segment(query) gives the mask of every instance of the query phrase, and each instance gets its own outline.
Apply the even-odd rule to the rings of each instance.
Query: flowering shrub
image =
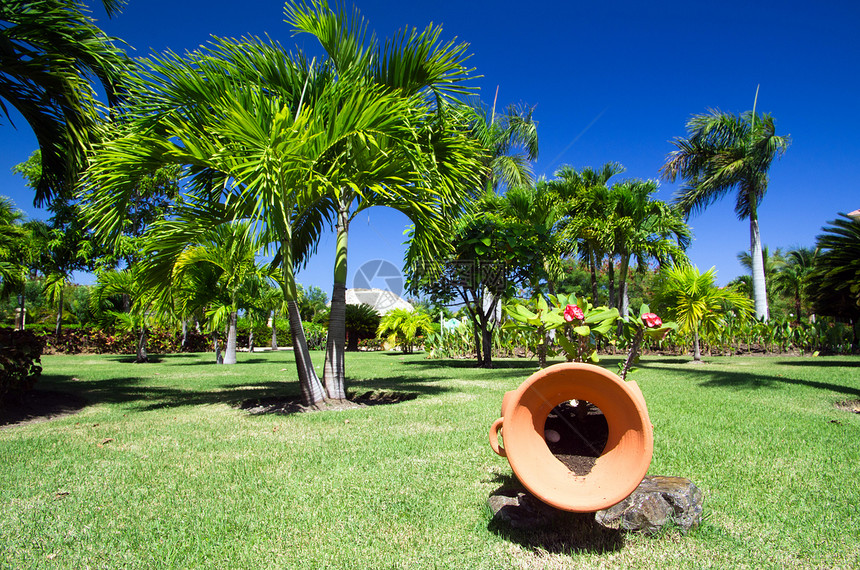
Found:
[[[597,338],[607,335],[618,317],[618,310],[605,307],[595,307],[584,297],[577,298],[572,295],[549,295],[550,304],[542,297],[537,299],[534,313],[525,303],[515,302],[504,308],[512,320],[510,327],[530,332],[535,337],[540,366],[545,366],[546,355],[564,354],[568,362],[598,361],[596,345]],[[555,352],[547,340],[551,332],[559,350]]]

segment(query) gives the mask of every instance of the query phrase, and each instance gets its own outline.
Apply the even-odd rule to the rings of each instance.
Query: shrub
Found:
[[[43,347],[42,340],[30,331],[19,331],[5,328],[0,330],[0,402],[5,401],[8,397],[18,395],[32,388],[41,373],[40,358]]]

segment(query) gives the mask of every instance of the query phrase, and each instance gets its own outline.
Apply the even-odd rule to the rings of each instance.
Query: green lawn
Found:
[[[490,492],[511,481],[509,464],[492,452],[487,442],[488,425],[498,416],[503,392],[513,389],[535,369],[534,361],[500,361],[496,370],[475,370],[467,362],[426,360],[423,354],[348,353],[349,387],[415,393],[417,399],[347,411],[286,415],[251,415],[233,405],[246,398],[298,392],[291,352],[240,354],[238,366],[215,366],[210,355],[164,355],[157,364],[136,365],[114,356],[52,356],[43,358],[44,374],[39,388],[81,391],[91,403],[77,415],[0,430],[0,568],[591,568],[860,568],[860,415],[835,409],[834,402],[860,398],[860,358],[714,358],[698,367],[681,358],[646,358],[633,377],[643,389],[655,429],[655,455],[649,474],[687,476],[705,491],[705,524],[685,536],[671,530],[656,538],[594,531],[586,517],[572,517],[564,528],[532,533],[508,533],[492,524],[485,503]],[[603,362],[614,371],[616,359]]]

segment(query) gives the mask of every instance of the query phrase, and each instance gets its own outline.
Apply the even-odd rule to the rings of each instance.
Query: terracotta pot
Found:
[[[565,363],[548,367],[533,374],[518,389],[504,394],[501,417],[492,424],[489,436],[491,446],[496,453],[507,458],[515,475],[528,491],[546,503],[560,509],[575,512],[594,512],[615,505],[631,494],[643,479],[649,467],[653,451],[653,427],[649,419],[643,395],[636,382],[624,382],[617,375],[597,366],[581,363]],[[591,402],[602,411],[608,425],[608,438],[605,448],[588,474],[577,476],[552,454],[544,438],[544,427],[548,414],[559,404],[573,399]],[[502,446],[498,436],[502,429]]]

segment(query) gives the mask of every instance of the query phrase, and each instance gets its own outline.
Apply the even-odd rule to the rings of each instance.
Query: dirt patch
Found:
[[[605,448],[608,438],[608,424],[601,410],[589,402],[581,401],[561,402],[548,415],[545,425],[545,440],[549,449],[558,460],[577,476],[588,475]]]
[[[30,390],[24,394],[0,405],[0,429],[48,420],[77,413],[87,405],[87,400],[79,395],[67,392],[42,390]]]
[[[289,414],[325,411],[338,411],[361,408],[369,406],[395,404],[405,401],[416,399],[418,395],[413,393],[386,391],[368,391],[361,393],[348,393],[348,400],[331,400],[319,405],[311,406],[303,405],[300,397],[272,397],[251,399],[243,401],[238,407],[253,415],[270,414]]]
[[[860,414],[860,399],[851,400],[841,401],[834,404],[837,409],[844,411],[852,412],[856,414]]]

